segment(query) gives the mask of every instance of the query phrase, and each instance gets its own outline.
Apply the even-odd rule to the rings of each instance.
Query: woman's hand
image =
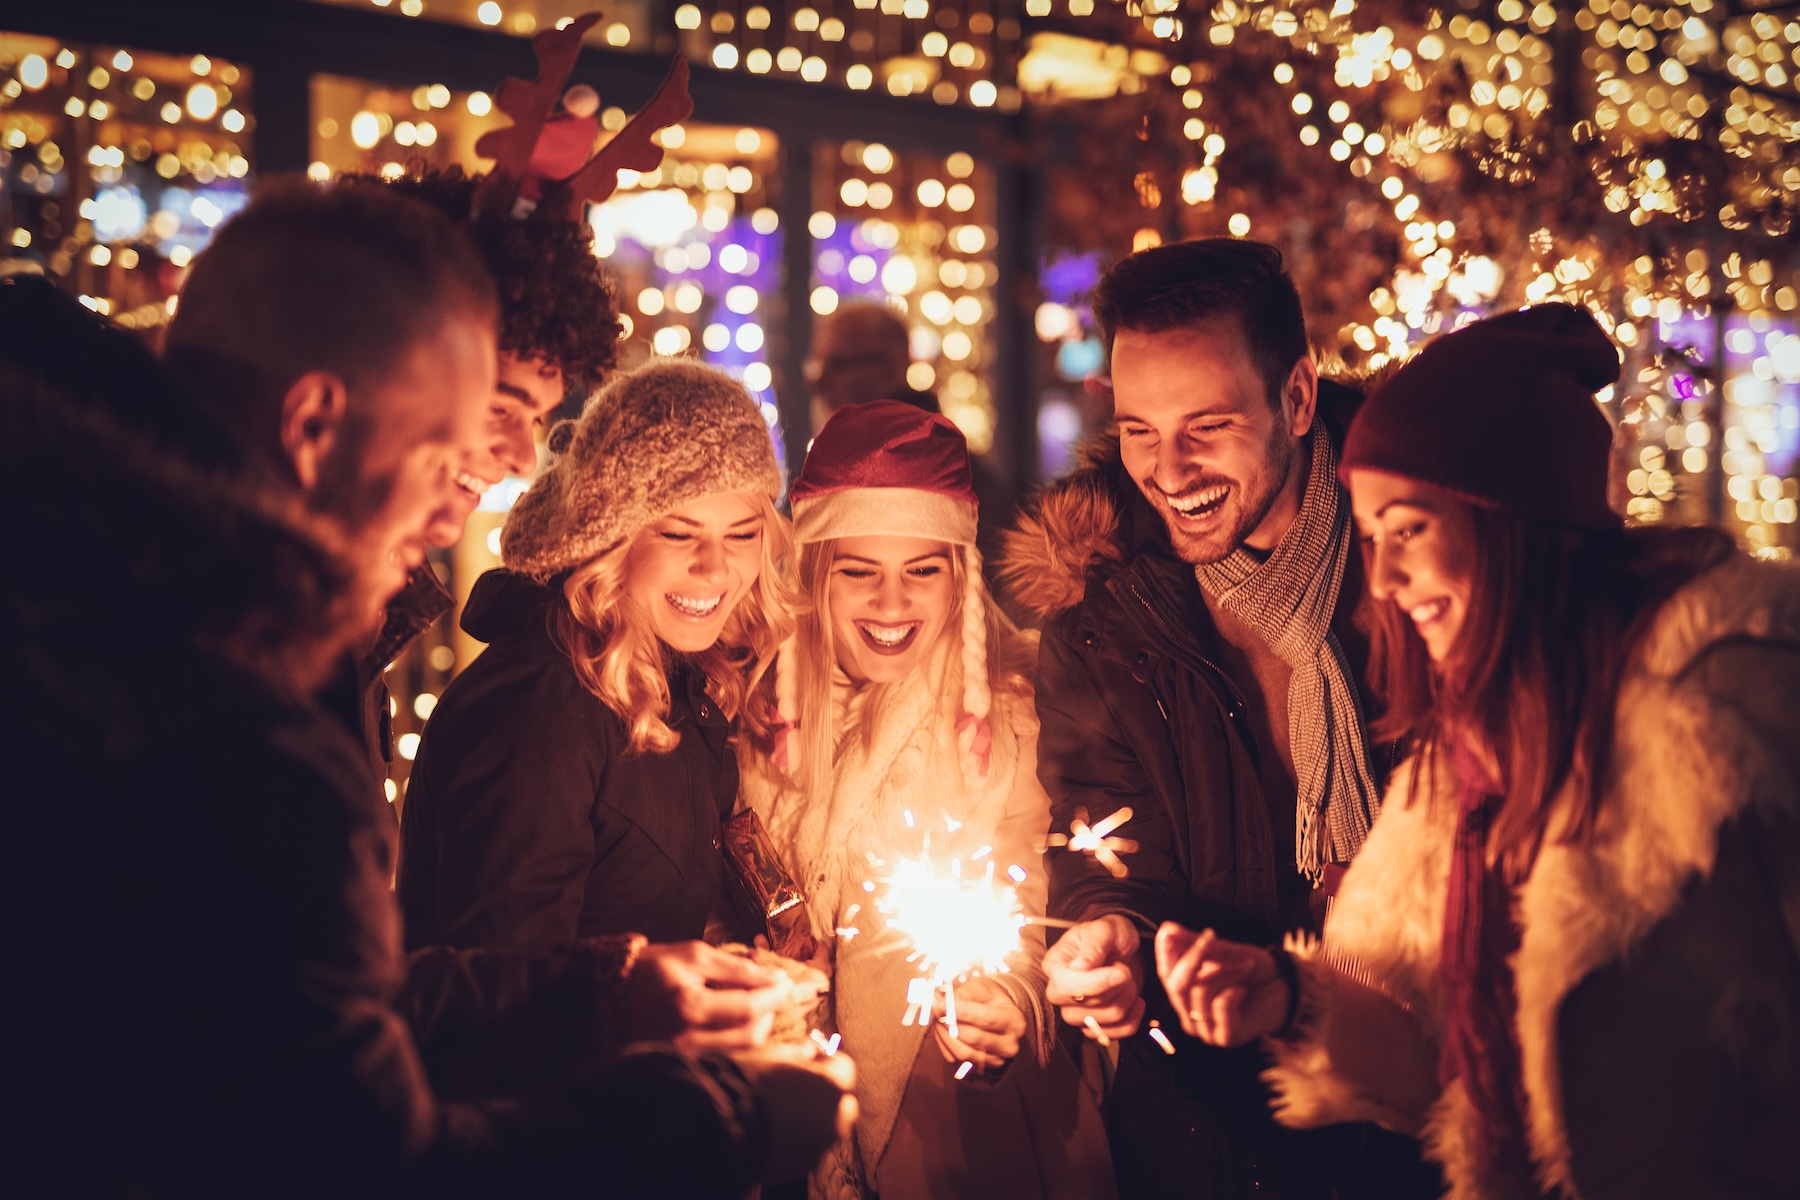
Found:
[[[971,1061],[981,1070],[1000,1068],[1018,1055],[1027,1027],[1025,1016],[1005,989],[990,977],[976,976],[955,985],[958,1030],[956,1036],[951,1035],[945,1021],[947,1014],[946,998],[940,993],[934,1005],[934,1031],[941,1053],[951,1062]]]
[[[740,1050],[762,1045],[769,1035],[777,1008],[799,1001],[798,988],[783,973],[696,941],[646,946],[631,970],[626,987],[626,1013],[633,1038],[671,1041],[685,1050]]]
[[[1158,975],[1186,1033],[1215,1046],[1234,1047],[1279,1030],[1288,1014],[1291,996],[1287,984],[1270,953],[1260,948],[1219,938],[1209,929],[1197,934],[1174,922],[1166,922],[1158,929],[1155,945]]]

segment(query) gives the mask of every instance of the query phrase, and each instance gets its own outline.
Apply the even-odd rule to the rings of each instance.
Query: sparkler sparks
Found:
[[[912,947],[906,961],[917,963],[922,974],[909,982],[903,1025],[928,1024],[938,991],[943,991],[946,1012],[943,1020],[952,1038],[959,1037],[954,983],[965,975],[1008,973],[1007,956],[1020,947],[1020,932],[1030,920],[1023,910],[1010,873],[997,879],[994,861],[988,856],[980,872],[965,875],[961,859],[951,860],[946,867],[931,860],[928,843],[920,857],[895,862],[887,876],[877,882],[874,906],[886,920],[886,934]]]
[[[1085,809],[1077,809],[1068,834],[1052,834],[1045,838],[1045,848],[1065,846],[1072,851],[1090,854],[1116,878],[1125,878],[1129,871],[1118,855],[1129,853],[1139,850],[1139,843],[1132,839],[1110,836],[1112,831],[1132,819],[1132,808],[1123,807],[1089,826]]]

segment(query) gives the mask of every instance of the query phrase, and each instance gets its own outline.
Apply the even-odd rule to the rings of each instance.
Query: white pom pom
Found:
[[[978,719],[986,719],[991,707],[991,694],[987,672],[987,627],[981,556],[973,545],[963,547],[965,571],[963,602],[963,710]]]
[[[591,117],[599,110],[600,98],[595,89],[583,83],[570,88],[563,94],[563,108],[566,113],[577,118]]]

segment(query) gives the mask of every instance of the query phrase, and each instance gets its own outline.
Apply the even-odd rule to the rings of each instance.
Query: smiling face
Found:
[[[1432,485],[1381,472],[1352,469],[1349,484],[1355,518],[1367,552],[1370,591],[1377,600],[1391,600],[1419,633],[1434,664],[1446,660],[1466,619],[1472,589],[1476,550],[1473,515],[1468,504]]]
[[[1297,361],[1283,386],[1280,407],[1272,405],[1234,319],[1228,318],[1157,333],[1120,328],[1114,339],[1111,363],[1115,419],[1119,426],[1123,465],[1166,524],[1177,556],[1195,565],[1219,561],[1243,543],[1261,551],[1274,548],[1299,511],[1305,478],[1300,438],[1311,429],[1318,376],[1309,358]]]
[[[328,478],[314,496],[314,506],[339,518],[351,540],[351,555],[361,570],[364,586],[377,609],[404,585],[408,572],[424,562],[429,529],[436,515],[458,490],[452,480],[455,464],[465,458],[479,436],[481,405],[493,387],[494,335],[486,316],[457,314],[448,319],[393,366],[372,389],[366,407],[372,417],[354,463],[355,477],[336,484]]]
[[[658,638],[677,652],[694,653],[706,650],[718,640],[733,610],[755,583],[762,569],[766,504],[750,493],[732,492],[706,496],[682,505],[643,529],[633,540],[626,557],[625,597],[647,616]]]
[[[537,434],[560,405],[566,392],[561,368],[541,358],[525,359],[505,351],[499,353],[497,381],[489,403],[481,442],[453,475],[456,487],[450,501],[434,514],[428,538],[433,545],[448,548],[460,539],[469,516],[478,507],[486,491],[510,475],[530,479],[537,467]]]
[[[838,665],[858,682],[889,683],[906,677],[943,632],[954,607],[953,546],[926,538],[881,535],[846,538],[836,541],[828,577],[826,604]]]

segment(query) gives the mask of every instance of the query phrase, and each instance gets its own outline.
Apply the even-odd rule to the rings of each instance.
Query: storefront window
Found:
[[[815,152],[811,305],[816,315],[828,317],[847,301],[872,300],[889,304],[909,325],[913,361],[907,381],[915,390],[934,393],[942,410],[964,432],[973,453],[985,454],[994,447],[995,415],[991,377],[994,351],[988,334],[999,276],[993,258],[996,241],[992,171],[961,151],[947,156],[895,151],[882,144],[852,141],[836,146],[821,144]]]
[[[4,171],[4,232],[0,237],[5,273],[42,272],[74,292],[84,304],[130,328],[152,330],[167,322],[188,263],[209,241],[214,229],[246,202],[252,176],[249,142],[254,120],[249,71],[225,60],[0,33],[0,166]]]
[[[316,2],[416,19],[489,29],[507,34],[528,36],[544,29],[556,27],[592,6],[572,5],[562,0],[423,0],[316,0]],[[648,50],[652,48],[652,23],[655,7],[651,0],[619,0],[606,6],[605,17],[584,39],[589,44],[627,50]]]

